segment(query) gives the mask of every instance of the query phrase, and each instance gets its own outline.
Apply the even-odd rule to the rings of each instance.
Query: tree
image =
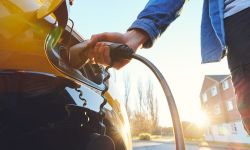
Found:
[[[157,97],[155,97],[154,102],[154,113],[153,122],[153,126],[157,127],[159,126],[158,122],[159,124],[159,120],[158,111],[159,113],[158,101]]]
[[[143,90],[143,88],[141,80],[138,80],[137,85],[137,89],[139,101],[139,113],[141,113],[142,115],[143,111],[143,102],[144,98],[143,93],[144,95]]]
[[[124,91],[125,105],[126,110],[129,111],[128,103],[129,101],[130,90],[131,86],[130,82],[130,78],[128,74],[124,74],[124,87],[125,91]]]
[[[124,78],[124,98],[125,102],[124,100],[126,110],[128,115],[128,118],[132,117],[131,116],[131,110],[129,106],[129,98],[131,86],[130,77],[127,73],[124,73],[123,80]]]
[[[130,119],[130,123],[131,127],[132,135],[139,135],[141,133],[147,132],[151,132],[151,128],[150,123],[151,122],[148,118],[144,113],[136,112],[134,112],[132,117]]]
[[[139,104],[138,108],[140,108],[138,110],[133,112],[133,116],[130,119],[131,127],[133,135],[137,135],[139,133],[145,132],[149,132],[155,134],[160,134],[160,128],[158,124],[158,104],[157,99],[154,93],[154,89],[152,81],[150,79],[146,84],[142,84],[141,80],[138,80],[137,84],[138,104]]]
[[[148,80],[146,87],[146,92],[145,105],[147,105],[147,111],[149,115],[151,121],[152,131],[154,131],[158,126],[158,104],[156,96],[154,94],[154,89],[153,84],[151,80]]]

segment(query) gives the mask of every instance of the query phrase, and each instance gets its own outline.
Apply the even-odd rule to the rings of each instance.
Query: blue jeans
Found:
[[[228,46],[228,63],[230,71],[231,71],[232,79],[237,97],[237,106],[242,118],[245,129],[250,135],[250,7],[236,14],[225,19],[224,22],[226,38],[226,42]]]

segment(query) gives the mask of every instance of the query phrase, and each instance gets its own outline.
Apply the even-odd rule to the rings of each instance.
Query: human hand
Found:
[[[89,54],[89,58],[92,59],[94,58],[95,62],[98,63],[105,65],[110,65],[111,61],[109,51],[110,53],[109,46],[104,42],[111,42],[125,44],[131,48],[132,48],[135,53],[138,48],[142,47],[142,44],[148,39],[148,35],[143,31],[135,29],[133,30],[131,30],[123,34],[115,32],[109,33],[103,33],[95,35],[94,34],[88,42],[88,47],[91,47],[88,56]],[[113,68],[119,69],[128,63],[130,62],[127,60],[121,60],[118,62],[114,62]]]

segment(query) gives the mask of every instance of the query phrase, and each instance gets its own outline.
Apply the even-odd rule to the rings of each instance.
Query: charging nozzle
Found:
[[[132,49],[126,45],[125,44],[115,43],[107,43],[110,49],[110,53],[111,63],[110,65],[112,66],[115,62],[120,62],[118,61],[123,60],[125,59],[130,60],[132,57],[134,53],[133,49]]]
[[[69,50],[69,59],[68,61],[70,66],[77,69],[79,68],[88,62],[89,58],[88,57],[88,52],[90,51],[90,47],[87,46],[87,41],[85,41],[71,47]],[[119,62],[121,60],[128,59],[129,61],[134,53],[134,52],[131,48],[126,45],[118,43],[106,42],[105,43],[108,47],[109,45],[110,53],[111,62],[110,66],[112,66],[115,62]]]

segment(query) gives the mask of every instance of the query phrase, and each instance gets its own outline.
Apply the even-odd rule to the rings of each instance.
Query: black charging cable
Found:
[[[171,115],[172,120],[173,124],[175,138],[176,146],[176,150],[185,150],[185,145],[182,127],[182,125],[180,121],[178,110],[173,96],[168,84],[162,74],[153,63],[152,63],[144,57],[134,53],[133,50],[126,45],[122,44],[115,43],[112,43],[108,44],[110,48],[111,65],[112,63],[117,62],[122,59],[126,59],[129,60],[133,58],[141,62],[151,69],[150,70],[154,73],[160,83],[166,97]]]

